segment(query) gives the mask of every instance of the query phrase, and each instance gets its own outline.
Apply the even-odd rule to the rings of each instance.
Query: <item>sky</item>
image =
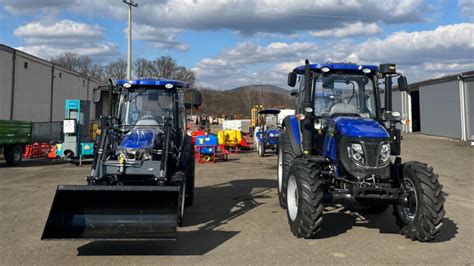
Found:
[[[255,84],[271,84],[286,88],[287,73],[308,59],[313,63],[338,62],[349,62],[363,64],[395,63],[408,79],[409,83],[474,69],[474,0],[275,0],[133,0],[139,4],[133,11],[132,57],[152,59],[165,55],[173,56],[178,63],[195,71],[198,86],[216,89],[231,89],[239,86]],[[46,59],[67,51],[91,57],[96,63],[104,63],[119,58],[126,58],[127,48],[127,5],[120,0],[0,0],[0,43],[4,44]]]

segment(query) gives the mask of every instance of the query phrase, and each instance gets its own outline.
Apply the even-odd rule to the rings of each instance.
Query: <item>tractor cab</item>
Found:
[[[279,140],[279,134],[280,132],[278,122],[278,115],[281,111],[277,109],[263,109],[258,112],[258,122],[255,128],[254,136],[258,154],[262,157],[266,154],[265,153],[266,149],[276,150],[278,146]]]

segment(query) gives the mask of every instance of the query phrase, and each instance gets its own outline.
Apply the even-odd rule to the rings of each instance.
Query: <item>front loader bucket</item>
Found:
[[[103,186],[71,185],[60,185],[57,189],[49,215],[42,236],[41,240],[80,239],[103,240],[175,240],[177,223],[179,194],[180,188],[176,186]]]

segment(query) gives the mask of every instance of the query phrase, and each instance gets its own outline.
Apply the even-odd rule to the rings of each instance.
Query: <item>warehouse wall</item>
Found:
[[[474,140],[474,78],[470,78],[465,80],[464,81],[465,99],[466,109],[466,125],[467,133],[466,135],[468,140]]]
[[[13,58],[13,49],[9,50],[0,48],[0,63],[1,67],[0,76],[0,119],[9,120],[11,113],[11,100],[12,82]]]
[[[460,103],[459,90],[459,84],[457,80],[423,86],[419,88],[421,131],[424,134],[461,139],[461,133]]]
[[[52,74],[52,64],[46,61],[37,59],[23,52],[17,51],[15,67],[15,80],[14,97],[13,120],[22,120],[38,122],[50,121],[51,90]]]
[[[96,80],[93,80],[78,73],[63,68],[58,66],[53,66],[50,62],[0,44],[0,79],[0,119],[7,119],[24,120],[36,122],[63,121],[64,115],[65,99],[73,99],[92,100],[92,90],[107,83]],[[91,119],[95,119],[95,105],[91,103],[90,116]],[[14,83],[13,108],[13,115],[11,115],[12,97],[11,93],[13,81]],[[13,79],[13,65],[15,65],[15,74]],[[15,64],[13,61],[15,50],[16,54]]]

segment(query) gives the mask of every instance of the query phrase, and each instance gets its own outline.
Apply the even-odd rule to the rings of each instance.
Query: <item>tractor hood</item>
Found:
[[[341,135],[350,137],[373,138],[388,138],[389,134],[383,126],[378,122],[370,118],[352,117],[348,117],[340,116],[332,119],[334,123],[336,128]]]

